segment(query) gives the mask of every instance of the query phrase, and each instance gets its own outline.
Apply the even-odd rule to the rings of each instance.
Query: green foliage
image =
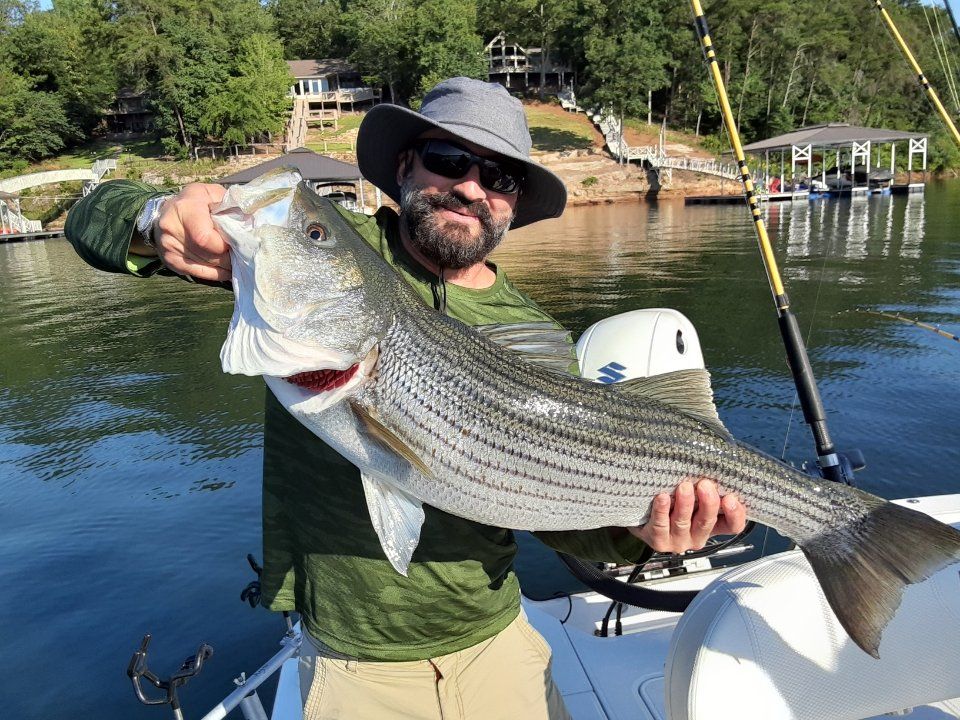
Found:
[[[64,148],[67,141],[76,138],[77,130],[68,117],[61,99],[57,94],[31,89],[29,81],[0,68],[0,168],[8,167],[17,161],[27,160],[34,161],[53,154]]]
[[[347,43],[353,49],[349,58],[370,82],[387,86],[390,98],[395,102],[412,100],[415,106],[426,91],[440,80],[454,76],[484,77],[486,69],[482,40],[476,32],[476,7],[472,0],[426,0],[416,3],[405,0],[353,0],[343,16],[342,30]]]
[[[243,144],[282,130],[282,116],[289,105],[286,93],[293,80],[284,61],[280,42],[267,35],[258,33],[243,40],[233,76],[227,79],[221,90],[211,97],[201,119],[201,126],[204,131],[228,144]]]
[[[420,97],[441,80],[457,76],[486,79],[486,60],[483,54],[483,42],[475,32],[476,20],[476,11],[473,3],[465,3],[461,0],[424,0],[418,4],[413,16],[412,62],[417,80],[416,95]]]
[[[960,168],[960,150],[952,136],[944,127],[934,132],[929,141],[928,150],[928,168],[934,171],[941,171]]]
[[[594,176],[589,176],[581,179],[581,184],[585,187],[592,187],[598,183],[598,178]]]
[[[385,87],[385,99],[417,105],[424,92],[439,80],[456,75],[485,77],[484,43],[503,30],[510,42],[541,51],[572,68],[581,102],[610,107],[617,115],[645,117],[648,91],[652,91],[654,119],[713,138],[723,131],[716,98],[692,30],[689,6],[673,0],[52,0],[53,9],[41,10],[37,0],[0,0],[0,75],[7,91],[0,100],[0,162],[5,164],[47,156],[104,131],[104,112],[121,88],[144,93],[155,115],[157,139],[170,154],[186,155],[197,145],[247,142],[280,131],[287,103],[283,96],[289,81],[281,59],[346,57],[372,85]],[[816,123],[837,121],[939,133],[940,123],[870,3],[830,3],[825,0],[725,0],[707,3],[707,17],[736,122],[745,142]],[[887,6],[931,81],[950,105],[944,68],[925,17],[944,8],[911,0],[891,0]],[[957,167],[960,155],[948,141],[931,143],[931,167]],[[944,47],[960,62],[955,39],[945,34]],[[552,136],[542,141],[551,147],[569,141]]]
[[[354,0],[343,17],[343,31],[349,45],[353,48],[349,58],[364,74],[365,78],[374,83],[388,86],[391,101],[398,102],[398,90],[408,96],[411,90],[409,80],[412,69],[410,57],[412,53],[410,38],[413,28],[414,8],[408,0]]]
[[[342,40],[340,3],[335,0],[269,0],[267,6],[275,21],[277,33],[282,41],[285,58],[290,59],[316,59],[340,56],[345,53]]]
[[[640,115],[646,105],[647,91],[662,87],[666,82],[665,66],[667,57],[662,48],[662,39],[659,32],[662,22],[656,7],[646,0],[583,0],[583,13],[579,22],[583,30],[584,56],[588,70],[583,94],[598,106],[611,107],[616,115],[622,118],[626,114]]]

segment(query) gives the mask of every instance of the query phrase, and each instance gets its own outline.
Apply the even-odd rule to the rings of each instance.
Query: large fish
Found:
[[[881,633],[899,605],[903,589],[960,558],[960,532],[931,518],[856,489],[813,478],[732,438],[717,417],[705,371],[685,371],[609,386],[586,382],[549,366],[552,332],[530,327],[480,332],[430,309],[329,203],[304,186],[295,171],[283,170],[229,190],[214,218],[231,243],[236,308],[221,356],[225,372],[262,376],[288,411],[360,469],[371,517],[388,559],[403,573],[418,542],[424,503],[484,524],[527,530],[566,530],[643,524],[653,497],[692,476],[713,478],[723,493],[736,492],[753,518],[793,539],[806,555],[840,623],[858,646],[877,658]],[[525,345],[538,362],[503,347]]]

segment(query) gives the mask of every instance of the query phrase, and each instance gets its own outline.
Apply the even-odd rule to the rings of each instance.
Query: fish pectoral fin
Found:
[[[394,569],[402,575],[407,576],[409,563],[413,553],[419,542],[421,529],[425,517],[422,502],[390,484],[361,472],[362,483],[371,520],[384,552]]]
[[[433,472],[409,445],[392,430],[376,417],[373,411],[354,402],[350,402],[350,406],[370,437],[406,461],[423,475],[429,478],[433,478]]]
[[[524,360],[558,372],[568,373],[574,361],[572,337],[569,331],[559,328],[548,322],[524,322],[526,323],[481,325],[473,327],[488,339],[504,348],[520,354]]]
[[[681,411],[706,425],[727,439],[733,438],[720,419],[714,403],[709,371],[702,369],[685,369],[641,378],[635,378],[611,385],[613,389],[636,398],[652,399]]]

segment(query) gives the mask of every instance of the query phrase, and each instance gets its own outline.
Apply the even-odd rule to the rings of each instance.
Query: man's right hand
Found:
[[[176,273],[207,281],[229,281],[231,277],[231,265],[228,245],[213,223],[210,209],[221,201],[226,189],[216,184],[197,184],[188,185],[164,204],[154,231],[153,244],[164,265]]]

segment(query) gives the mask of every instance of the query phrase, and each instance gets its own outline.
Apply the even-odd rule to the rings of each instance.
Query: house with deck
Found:
[[[574,78],[571,68],[550,55],[544,60],[542,48],[524,47],[515,42],[510,41],[504,32],[501,32],[486,45],[489,82],[498,82],[508,89],[524,92],[539,88],[541,79],[541,67],[545,62],[544,73],[544,89],[549,92],[558,93]]]
[[[286,61],[295,82],[290,88],[289,94],[296,103],[304,103],[308,123],[330,123],[335,127],[343,112],[368,108],[380,102],[381,91],[363,80],[360,73],[344,59],[311,59]]]

